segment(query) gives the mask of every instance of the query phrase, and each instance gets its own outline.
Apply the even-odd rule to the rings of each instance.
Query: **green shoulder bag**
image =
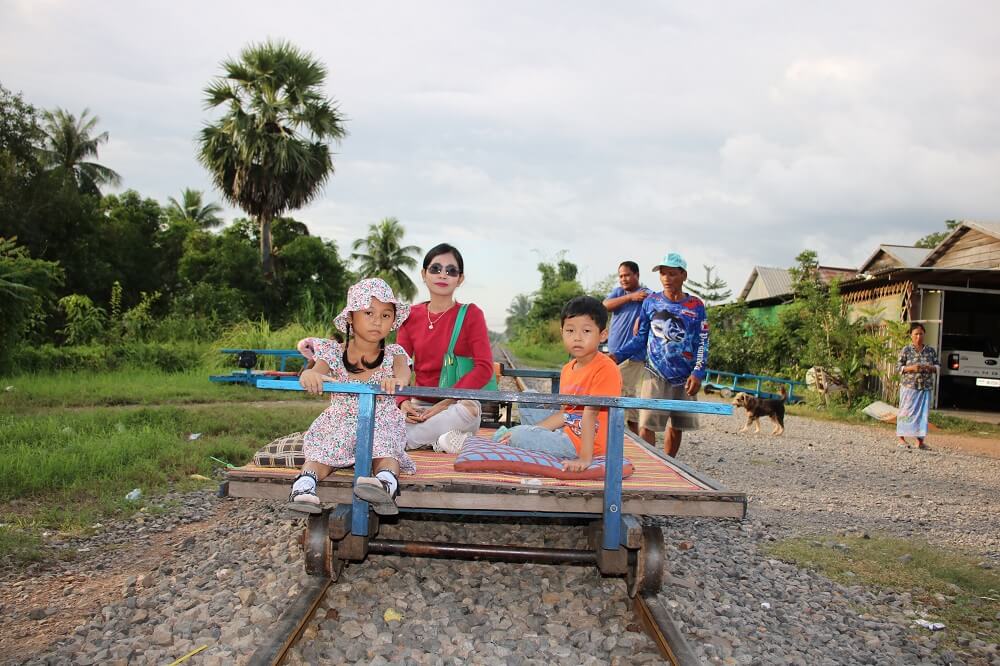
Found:
[[[449,388],[454,386],[461,378],[472,370],[474,366],[474,358],[454,355],[454,349],[461,330],[468,305],[464,304],[460,308],[453,329],[448,349],[443,359],[439,382],[439,388]],[[495,373],[491,373],[490,381],[480,390],[487,390],[498,391]]]

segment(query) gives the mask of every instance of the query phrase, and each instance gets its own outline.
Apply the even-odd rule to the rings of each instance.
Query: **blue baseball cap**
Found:
[[[653,272],[658,272],[662,267],[675,268],[680,268],[686,272],[687,264],[683,257],[677,253],[672,252],[665,255],[661,263],[653,267]]]

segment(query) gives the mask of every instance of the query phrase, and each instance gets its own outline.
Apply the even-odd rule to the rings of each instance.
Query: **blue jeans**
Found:
[[[513,447],[533,451],[547,453],[561,459],[574,459],[579,456],[571,440],[562,430],[552,431],[537,426],[519,425],[510,430],[510,437],[507,444]]]

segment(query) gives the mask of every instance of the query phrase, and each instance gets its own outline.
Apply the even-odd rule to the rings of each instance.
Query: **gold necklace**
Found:
[[[434,329],[434,324],[441,320],[445,314],[446,314],[454,307],[455,303],[450,306],[446,310],[439,313],[438,317],[432,320],[430,315],[429,302],[427,307],[426,312],[428,323],[428,329]]]

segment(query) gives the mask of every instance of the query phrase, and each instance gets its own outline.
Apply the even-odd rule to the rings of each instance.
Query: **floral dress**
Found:
[[[333,393],[329,407],[317,417],[304,436],[304,452],[306,460],[334,467],[347,467],[354,464],[356,433],[359,408],[358,395]],[[375,399],[374,417],[373,458],[393,458],[399,462],[401,472],[412,475],[416,470],[415,464],[405,451],[406,432],[404,415],[392,398],[381,396]],[[360,382],[343,367],[343,346],[334,340],[311,338],[303,341],[299,348],[311,349],[316,359],[326,362],[330,368],[330,375],[335,381],[343,383],[364,383],[377,385],[383,380],[393,376],[392,364],[395,356],[402,355],[410,361],[402,347],[396,344],[386,344],[383,362],[366,381]]]

